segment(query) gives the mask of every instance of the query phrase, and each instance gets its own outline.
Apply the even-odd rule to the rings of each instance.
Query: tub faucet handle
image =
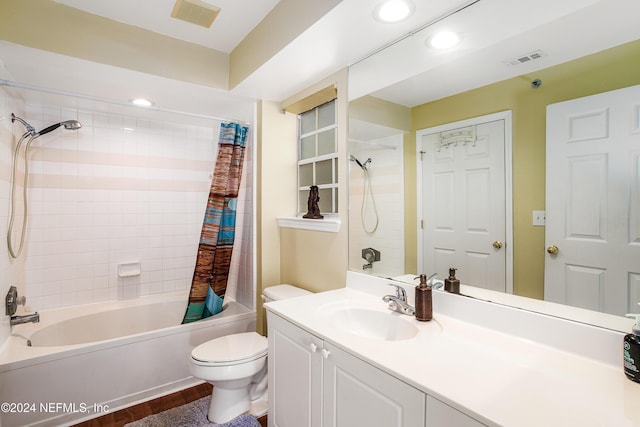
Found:
[[[19,297],[17,291],[17,287],[11,285],[5,299],[6,307],[6,316],[13,316],[17,310],[17,305],[26,305],[26,297],[24,296]]]

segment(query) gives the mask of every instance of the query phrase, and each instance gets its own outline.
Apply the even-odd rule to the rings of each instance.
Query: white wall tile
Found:
[[[60,121],[78,118],[84,126],[78,131],[64,131],[49,133],[34,145],[30,167],[28,236],[25,248],[22,274],[2,275],[1,289],[7,288],[5,276],[25,277],[21,292],[31,301],[31,308],[35,310],[121,298],[134,298],[142,295],[188,289],[191,283],[210,179],[217,152],[218,125],[214,123],[212,127],[187,125],[164,120],[145,119],[97,111],[77,110],[55,105],[30,104],[25,104],[23,115],[38,129]],[[229,281],[242,281],[239,291],[233,296],[248,306],[254,306],[252,253],[244,248],[252,246],[251,214],[238,211],[237,248]],[[118,278],[117,263],[141,261],[141,274],[132,278]],[[243,183],[244,190],[239,209],[251,209],[249,172],[245,163]],[[0,207],[6,207],[8,194],[7,178],[0,181]],[[10,164],[10,147],[0,146],[0,162]],[[0,97],[0,106],[7,110],[7,95]],[[6,225],[6,208],[0,212],[0,221]],[[0,273],[9,270],[12,266],[0,263]]]

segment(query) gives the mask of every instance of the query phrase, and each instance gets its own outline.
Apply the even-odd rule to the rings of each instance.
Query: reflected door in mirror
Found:
[[[446,277],[450,267],[458,268],[461,282],[470,285],[502,292],[506,292],[506,253],[504,249],[506,238],[505,205],[505,124],[503,119],[484,122],[478,117],[479,123],[459,128],[454,128],[423,134],[418,139],[422,156],[421,167],[422,182],[421,201],[423,221],[422,256],[425,261],[421,271],[430,273],[435,272],[441,277]]]
[[[638,311],[637,303],[640,299],[640,85],[550,105],[547,110],[547,167],[546,222],[545,300],[617,315]]]

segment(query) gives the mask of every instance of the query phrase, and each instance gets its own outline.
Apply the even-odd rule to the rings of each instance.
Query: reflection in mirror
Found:
[[[408,109],[400,107],[397,112],[391,109],[380,119],[382,124],[372,123],[364,120],[371,111],[369,107],[380,108],[376,99],[365,99],[352,102],[350,106],[349,136],[348,151],[350,157],[349,166],[349,246],[350,269],[380,276],[391,277],[402,275],[405,271],[404,212],[404,149],[403,142],[405,130],[409,130]],[[377,257],[367,256],[369,248],[377,251]]]
[[[379,215],[378,231],[371,233],[364,232],[360,216],[364,192],[364,176],[356,163],[350,161],[350,270],[408,280],[425,271],[418,271],[418,234],[422,218],[418,218],[417,195],[417,131],[508,110],[512,110],[513,232],[513,295],[505,295],[464,287],[473,296],[626,331],[631,323],[621,317],[602,314],[598,307],[570,308],[545,302],[545,263],[549,263],[544,226],[533,225],[534,213],[545,210],[545,196],[554,188],[545,188],[546,116],[548,105],[640,84],[640,28],[629,16],[639,14],[638,4],[627,0],[616,0],[611,2],[592,2],[578,6],[576,11],[546,22],[505,40],[496,40],[492,46],[453,52],[448,63],[439,52],[435,67],[419,64],[423,68],[409,71],[397,52],[378,52],[373,58],[354,65],[350,71],[350,85],[356,87],[350,105],[350,139],[348,153],[361,160],[371,157],[369,175]],[[481,26],[467,19],[485,7],[479,3],[443,23],[453,26],[464,23],[465,40],[469,40]],[[543,54],[533,61],[513,65],[505,61],[519,52],[539,51]],[[384,81],[382,67],[403,67],[404,80]],[[362,249],[371,247],[380,251],[380,261],[364,269],[368,262],[362,258]],[[574,48],[570,51],[554,48],[553,41],[570,32]],[[383,163],[376,155],[387,161],[402,155],[402,164],[375,171],[376,166]],[[386,149],[382,142],[393,134],[403,140],[397,149]],[[429,55],[422,43],[420,51],[405,50],[404,56]],[[471,280],[459,265],[458,275],[463,283]],[[392,65],[384,61],[385,57],[397,58]],[[394,189],[401,194],[388,199]],[[613,26],[608,32],[604,27],[610,21]],[[633,307],[633,301],[629,300],[626,308]],[[627,295],[640,291],[628,289]],[[375,65],[375,72],[367,65]]]
[[[417,207],[421,225],[418,231],[418,270],[436,274],[442,278],[453,268],[461,269],[461,278],[467,285],[486,289],[512,293],[512,237],[511,186],[511,112],[507,111],[417,131],[416,135],[417,163]]]

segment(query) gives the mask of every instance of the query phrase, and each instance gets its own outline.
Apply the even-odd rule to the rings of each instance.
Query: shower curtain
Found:
[[[186,312],[182,323],[188,323],[212,316],[222,311],[223,300],[225,295],[235,234],[236,204],[240,183],[248,128],[235,123],[221,123],[217,158],[201,232],[195,268]]]

